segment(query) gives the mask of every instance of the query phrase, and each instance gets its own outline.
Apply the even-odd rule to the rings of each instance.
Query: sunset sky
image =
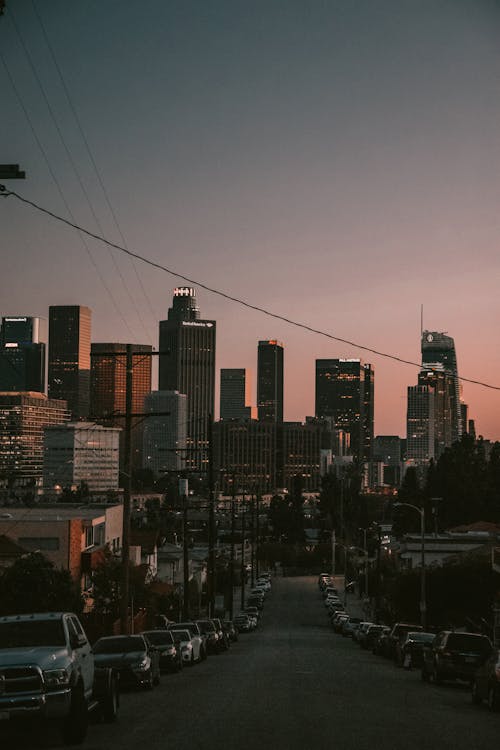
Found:
[[[454,336],[460,375],[500,387],[500,4],[495,0],[178,0],[50,0],[7,0],[6,14],[0,17],[0,163],[20,163],[28,179],[6,184],[24,196],[68,218],[68,205],[77,223],[122,244],[102,189],[102,181],[128,247],[178,272],[284,316],[347,339],[418,362],[420,357],[420,306],[424,306],[424,327]],[[9,198],[0,198],[0,314],[48,315],[49,304],[86,304],[93,310],[93,340],[158,344],[158,321],[165,317],[179,279],[128,259],[91,239],[86,250],[78,233]],[[375,434],[405,434],[406,387],[416,383],[418,370],[293,327],[198,290],[202,317],[217,320],[217,367],[256,367],[258,339],[277,338],[285,344],[285,419],[297,421],[314,412],[314,359],[360,356],[375,367]],[[479,434],[500,440],[500,392],[465,383],[462,391]],[[68,103],[51,51],[62,74],[73,106]]]

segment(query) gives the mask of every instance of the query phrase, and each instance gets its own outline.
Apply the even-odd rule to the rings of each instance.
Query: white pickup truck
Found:
[[[109,669],[95,669],[90,645],[81,623],[75,614],[62,612],[0,616],[0,733],[2,721],[33,718],[37,720],[58,722],[64,743],[68,745],[81,744],[86,736],[90,710],[97,709],[106,721],[113,721],[116,716],[119,701],[117,676]]]

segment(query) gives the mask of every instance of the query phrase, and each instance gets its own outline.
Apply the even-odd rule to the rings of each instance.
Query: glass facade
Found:
[[[49,397],[66,400],[73,419],[83,419],[89,417],[90,403],[90,350],[91,328],[91,312],[89,308],[82,306],[50,306],[49,311],[49,338],[48,389]]]
[[[258,346],[257,381],[257,408],[259,421],[283,422],[284,408],[284,351],[283,344],[275,340],[259,341]]]

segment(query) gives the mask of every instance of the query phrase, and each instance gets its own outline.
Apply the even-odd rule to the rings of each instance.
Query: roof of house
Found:
[[[476,522],[459,526],[449,529],[450,532],[454,533],[458,533],[481,532],[496,535],[500,534],[500,525],[492,522],[482,521],[476,521]]]

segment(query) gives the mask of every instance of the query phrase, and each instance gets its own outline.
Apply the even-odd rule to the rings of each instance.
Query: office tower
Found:
[[[250,401],[250,385],[247,371],[243,368],[225,368],[221,369],[220,388],[220,419],[224,420],[233,419],[250,419],[252,416],[252,407],[248,405]]]
[[[91,343],[91,382],[90,399],[92,420],[104,425],[124,428],[125,424],[124,418],[116,415],[124,415],[126,407],[126,344],[116,343]],[[152,346],[146,345],[134,344],[132,359],[132,413],[139,414],[144,412],[145,397],[151,393],[152,360]],[[134,418],[132,422],[132,468],[142,468],[142,450],[144,419]],[[123,469],[124,455],[124,436],[123,431],[120,437],[121,466]]]
[[[320,419],[333,418],[336,428],[350,433],[351,452],[360,460],[369,461],[372,456],[374,421],[374,370],[370,364],[364,364],[360,359],[321,359],[316,361],[315,404],[316,417]]]
[[[47,323],[46,319],[37,317],[15,316],[2,317],[0,332],[0,391],[46,393],[46,365]]]
[[[381,435],[374,438],[373,459],[374,463],[382,463],[383,467],[383,483],[387,485],[396,486],[400,485],[402,474],[402,441],[399,436],[387,435]]]
[[[157,477],[169,471],[179,471],[184,467],[186,454],[187,418],[187,396],[176,391],[153,391],[145,400],[145,412],[165,413],[165,416],[152,416],[147,418],[144,423],[143,438],[143,467],[152,470]]]
[[[187,446],[185,467],[205,472],[208,465],[208,445],[210,425],[214,421],[215,386],[216,323],[212,320],[201,320],[194,288],[182,287],[174,290],[173,302],[166,320],[159,322],[159,391],[176,391],[187,395]]]
[[[88,307],[75,305],[69,306],[49,306],[49,338],[48,389],[49,397],[66,400],[73,420],[86,419],[90,412],[90,357],[91,335],[91,311]]]
[[[435,365],[439,365],[453,378],[453,389],[451,407],[452,433],[452,443],[460,438],[462,433],[462,418],[460,404],[460,388],[454,339],[444,333],[424,330],[422,333],[421,343],[422,359],[422,369],[431,369]]]
[[[452,442],[452,413],[451,406],[453,402],[454,394],[454,384],[452,376],[446,372],[441,364],[436,363],[432,370],[424,369],[419,373],[418,380],[419,385],[427,385],[434,393],[434,457],[437,461],[447,447],[451,446]]]
[[[44,428],[51,425],[57,425],[70,420],[66,402],[50,399],[42,393],[30,392],[20,393],[0,392],[0,478],[7,490],[17,488],[34,490],[41,485],[43,468],[43,442]]]
[[[277,423],[283,422],[283,392],[284,372],[283,363],[284,351],[283,344],[275,340],[266,340],[258,342],[257,389],[257,400],[258,420],[263,421],[269,421]]]
[[[407,441],[406,454],[407,460],[419,464],[426,463],[435,458],[435,444],[434,389],[427,385],[408,386],[407,419]]]
[[[80,421],[61,425],[45,427],[44,434],[43,484],[45,491],[59,493],[66,488],[79,488],[84,482],[90,493],[103,493],[119,490],[119,429],[107,427],[87,422]]]

